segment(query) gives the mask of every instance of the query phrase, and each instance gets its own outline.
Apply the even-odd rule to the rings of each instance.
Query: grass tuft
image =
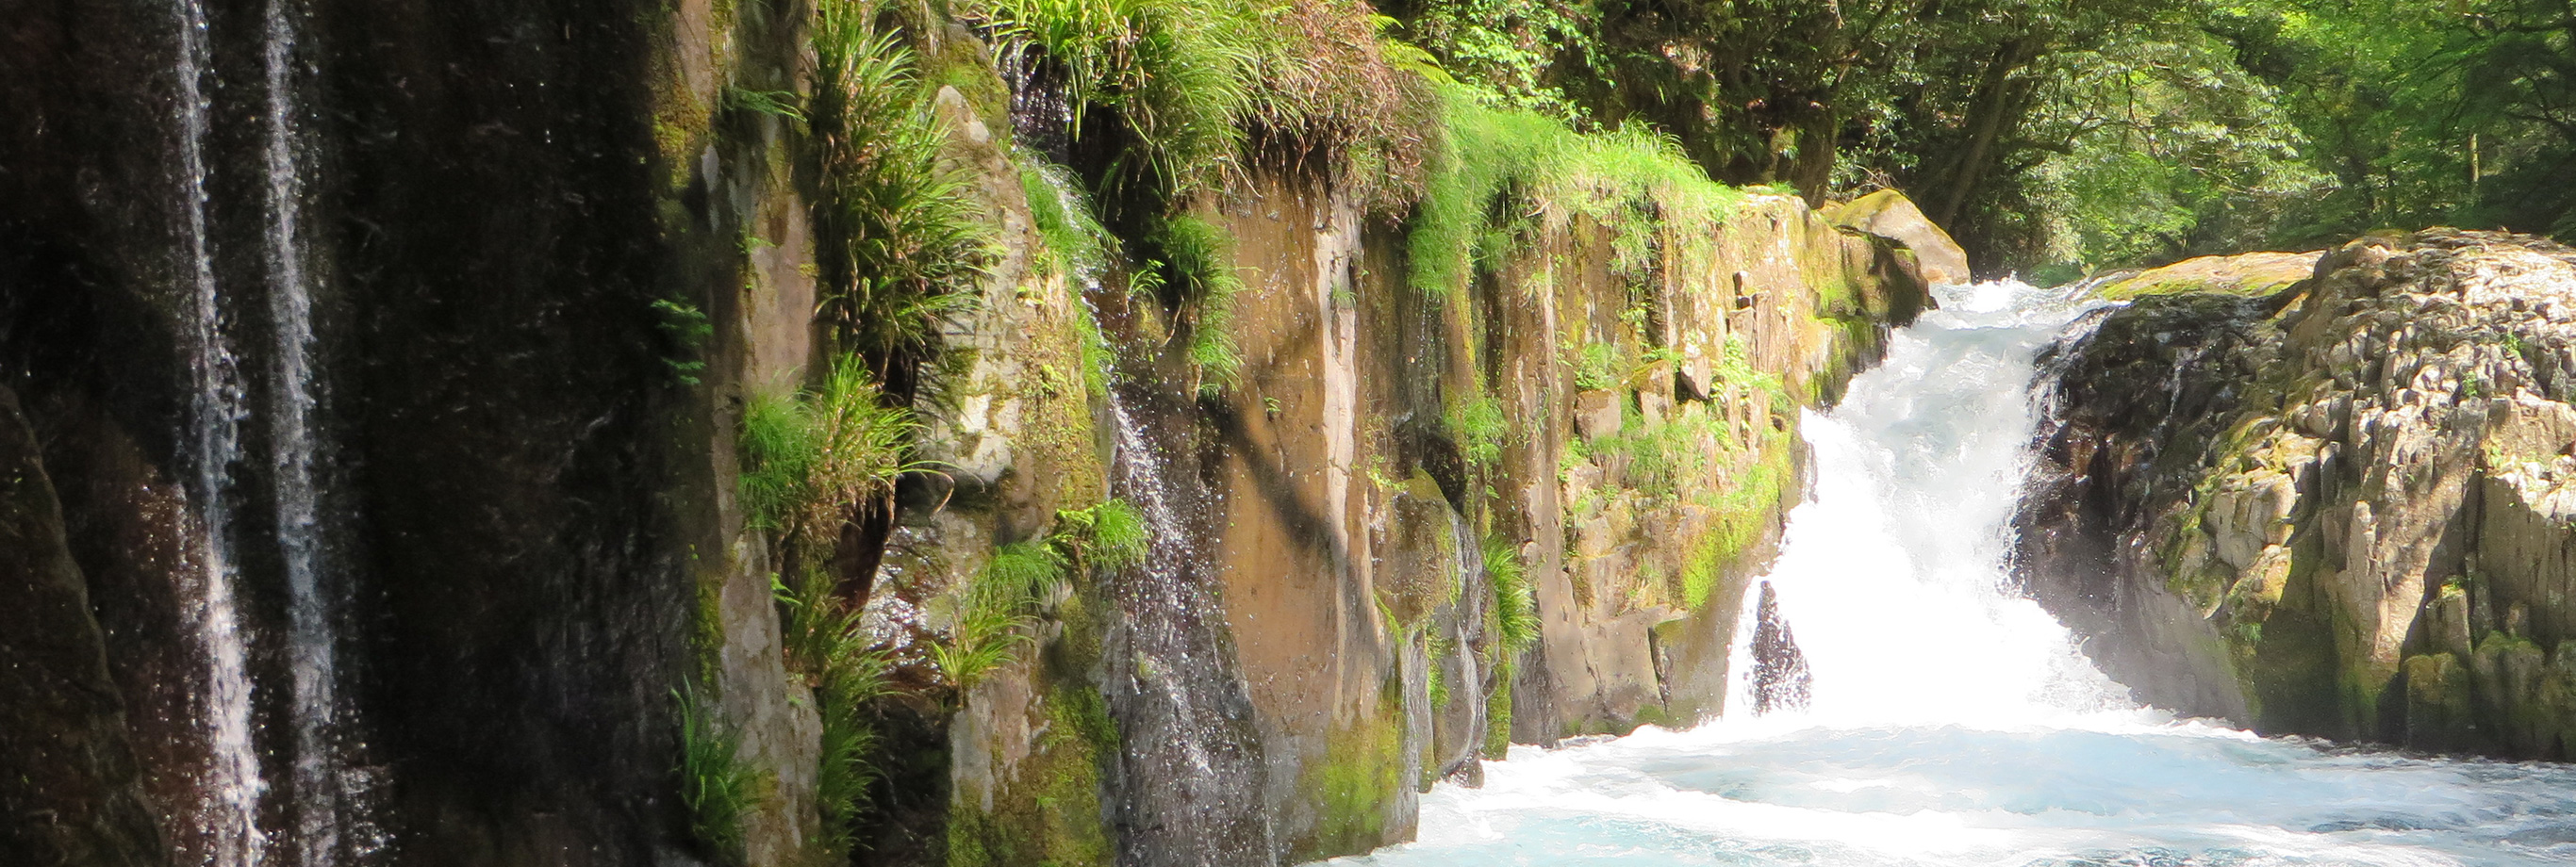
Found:
[[[876,30],[878,4],[869,0],[821,0],[812,31],[815,89],[805,109],[821,169],[821,194],[815,213],[820,277],[817,313],[849,347],[868,359],[881,383],[933,359],[940,348],[941,325],[974,303],[976,286],[997,249],[992,223],[966,195],[970,185],[962,170],[942,164],[948,133],[933,113],[929,92],[918,79],[914,54],[895,33]]]
[[[1249,0],[978,0],[964,15],[990,32],[1006,60],[1039,70],[1060,84],[1069,101],[1068,132],[1080,138],[1102,112],[1111,113],[1130,144],[1106,171],[1110,191],[1173,203],[1239,179],[1256,134],[1290,152],[1327,154],[1334,171],[1386,211],[1405,202],[1421,174],[1422,130],[1433,102],[1420,76],[1389,61],[1389,55],[1409,56],[1378,37],[1383,22],[1354,0],[1294,0],[1274,6]]]
[[[1170,285],[1180,290],[1184,309],[1188,310],[1187,351],[1190,362],[1199,370],[1202,391],[1220,392],[1234,386],[1243,364],[1236,335],[1235,298],[1246,286],[1232,261],[1234,238],[1225,228],[1196,217],[1182,216],[1163,221],[1154,237],[1177,281]]]
[[[1490,536],[1482,544],[1482,554],[1488,581],[1494,592],[1497,617],[1497,631],[1507,652],[1514,657],[1539,639],[1540,626],[1534,592],[1527,575],[1527,566],[1522,557],[1520,545],[1503,536]]]
[[[1709,231],[1745,194],[1709,179],[1671,137],[1635,123],[1594,135],[1577,132],[1561,120],[1534,111],[1497,107],[1493,94],[1454,82],[1440,87],[1444,133],[1422,200],[1409,228],[1410,285],[1437,298],[1463,291],[1479,262],[1490,268],[1534,231],[1559,231],[1578,215],[1622,228],[1614,243],[1621,272],[1641,273],[1657,250],[1679,267],[1698,269],[1714,258],[1714,238]]]
[[[681,723],[682,759],[678,771],[682,779],[681,796],[691,818],[691,834],[722,861],[740,864],[745,836],[744,820],[758,796],[756,771],[739,758],[739,738],[717,717],[718,711],[699,695],[695,686],[686,682],[672,693]]]
[[[862,610],[833,593],[833,581],[827,569],[807,569],[793,586],[778,582],[773,591],[786,616],[784,642],[789,667],[813,687],[822,729],[817,784],[818,805],[823,819],[821,847],[828,856],[844,857],[855,847],[855,822],[868,802],[867,791],[877,772],[873,759],[878,738],[863,709],[871,702],[887,694],[888,655],[861,626]]]
[[[738,484],[747,516],[756,528],[775,531],[791,542],[816,543],[833,537],[858,505],[890,496],[900,475],[928,467],[908,457],[909,443],[919,424],[907,410],[883,405],[874,377],[857,356],[844,356],[821,385],[790,396],[755,394],[746,402],[739,439],[743,465]]]

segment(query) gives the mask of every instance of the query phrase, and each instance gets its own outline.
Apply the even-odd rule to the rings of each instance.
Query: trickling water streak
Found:
[[[251,867],[262,862],[266,842],[256,825],[257,805],[265,790],[254,742],[247,652],[235,596],[235,574],[229,542],[230,516],[225,501],[232,463],[239,457],[240,390],[223,328],[207,225],[208,191],[204,151],[210,106],[201,85],[209,54],[207,21],[200,0],[178,0],[179,51],[177,60],[179,141],[187,240],[191,257],[192,401],[193,491],[204,536],[199,545],[202,599],[192,612],[207,661],[206,714],[210,738],[210,762],[204,782],[209,799],[195,818],[207,842],[207,860],[218,867]]]
[[[289,593],[289,651],[294,700],[295,752],[293,783],[301,862],[306,867],[326,867],[337,860],[341,770],[332,739],[337,720],[334,606],[321,584],[324,565],[315,476],[314,379],[310,356],[314,339],[311,295],[300,228],[302,184],[299,162],[292,70],[296,49],[296,21],[288,0],[270,0],[266,8],[264,56],[268,134],[265,151],[268,205],[267,249],[271,282],[269,298],[276,343],[277,384],[272,394],[272,459],[276,472],[276,524]]]

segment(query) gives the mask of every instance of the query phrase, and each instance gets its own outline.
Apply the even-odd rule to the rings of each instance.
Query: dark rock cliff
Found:
[[[2045,473],[2022,518],[2022,568],[2039,598],[2089,637],[2093,655],[2147,701],[2188,713],[2223,717],[2264,730],[2522,757],[2567,758],[2576,726],[2576,645],[2569,645],[2566,553],[2575,541],[2560,492],[2576,442],[2569,321],[2576,318],[2576,251],[2528,237],[2432,229],[2421,234],[2365,238],[2324,256],[2309,279],[2264,299],[2189,293],[2145,297],[2107,314],[2091,334],[2053,351],[2054,423],[2044,440]]]

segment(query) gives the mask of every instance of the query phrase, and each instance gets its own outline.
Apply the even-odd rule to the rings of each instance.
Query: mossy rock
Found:
[[[2311,277],[2321,253],[2256,252],[2230,256],[2198,257],[2134,273],[2106,282],[2093,291],[2106,300],[2127,300],[2143,296],[2191,293],[2215,293],[2247,297],[2266,297]]]
[[[1391,803],[1406,787],[1402,704],[1391,696],[1380,704],[1379,713],[1333,727],[1327,735],[1324,760],[1306,765],[1299,780],[1299,791],[1318,812],[1310,832],[1288,843],[1290,863],[1364,852],[1385,843]]]

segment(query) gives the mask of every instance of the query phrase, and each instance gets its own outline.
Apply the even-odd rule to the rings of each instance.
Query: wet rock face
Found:
[[[1754,712],[1760,714],[1805,708],[1810,702],[1812,679],[1806,660],[1797,645],[1788,622],[1779,612],[1775,592],[1767,581],[1761,584],[1757,606],[1757,620],[1752,645],[1755,667],[1751,682]]]
[[[2568,556],[2576,547],[2567,483],[2576,467],[2576,250],[2526,237],[2440,230],[2399,238],[2367,238],[2324,256],[2312,279],[2265,300],[2187,294],[2138,300],[2055,358],[2056,420],[2044,441],[2044,476],[2022,515],[2021,569],[2039,598],[2085,633],[2111,673],[2160,706],[2236,719],[2268,731],[2369,739],[2514,756],[2566,757],[2576,725],[2576,691],[2555,660],[2576,626]]]
[[[0,610],[0,706],[0,806],[0,849],[29,863],[133,866],[170,864],[142,788],[140,770],[125,728],[124,707],[108,669],[103,635],[90,610],[85,580],[71,557],[53,487],[43,468],[38,443],[10,390],[0,387],[0,592],[11,601]]]

